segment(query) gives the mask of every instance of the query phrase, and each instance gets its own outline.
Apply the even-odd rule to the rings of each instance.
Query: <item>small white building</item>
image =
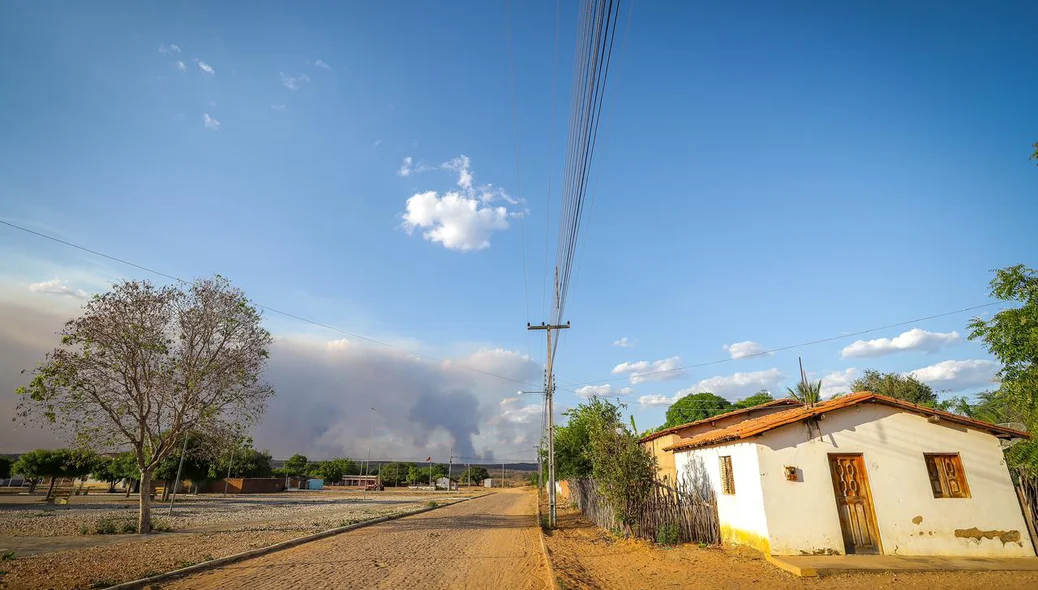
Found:
[[[458,490],[458,483],[452,479],[448,479],[446,476],[435,479],[435,489],[440,490]]]
[[[864,391],[840,397],[808,407],[800,406],[701,433],[664,449],[674,452],[678,481],[715,495],[723,540],[748,545],[774,555],[874,553],[878,554],[998,557],[1032,557],[1036,555],[1004,458],[1002,441],[1029,437],[1026,433]]]

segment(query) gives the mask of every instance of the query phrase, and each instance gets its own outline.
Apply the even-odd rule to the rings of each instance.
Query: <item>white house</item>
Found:
[[[1036,555],[1003,455],[1003,441],[1029,437],[1026,433],[864,391],[808,406],[802,406],[750,419],[691,436],[665,449],[674,452],[678,481],[710,490],[716,495],[722,537],[729,542],[747,544],[774,555],[833,554],[864,553],[910,555],[1028,557]]]

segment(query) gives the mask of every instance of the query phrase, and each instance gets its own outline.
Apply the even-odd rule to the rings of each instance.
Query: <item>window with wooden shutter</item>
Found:
[[[925,454],[924,457],[933,493],[935,498],[970,498],[970,493],[959,454]]]
[[[732,468],[732,460],[731,456],[719,456],[720,464],[720,474],[722,493],[729,495],[735,494],[734,475]]]

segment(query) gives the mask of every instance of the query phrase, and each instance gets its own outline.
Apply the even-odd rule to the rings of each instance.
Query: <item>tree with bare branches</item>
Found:
[[[140,474],[140,506],[138,532],[150,532],[150,496],[154,471],[163,460],[177,449],[188,431],[228,432],[246,429],[261,417],[274,390],[260,379],[273,338],[261,325],[261,315],[242,292],[221,276],[196,281],[186,286],[156,286],[147,281],[126,281],[115,284],[110,292],[92,297],[81,316],[68,321],[60,333],[61,345],[53,350],[35,370],[31,383],[17,391],[24,396],[18,410],[25,420],[43,420],[75,435],[78,443],[91,448],[127,448],[134,454]]]

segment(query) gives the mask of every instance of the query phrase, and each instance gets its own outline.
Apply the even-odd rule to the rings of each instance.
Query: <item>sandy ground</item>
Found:
[[[529,489],[504,491],[419,515],[372,526],[183,579],[162,587],[168,589],[245,588],[259,590],[292,587],[312,589],[349,587],[380,588],[492,588],[496,590],[522,590],[547,588],[548,581],[546,565],[539,545],[534,493]]]
[[[566,508],[559,511],[559,528],[549,533],[546,539],[557,579],[565,589],[673,589],[677,588],[720,589],[760,588],[790,590],[831,588],[845,590],[864,590],[877,588],[963,590],[979,588],[1022,589],[1038,589],[1038,572],[966,572],[857,574],[817,578],[799,578],[773,567],[755,550],[742,547],[700,548],[694,545],[684,545],[669,549],[642,541],[616,539],[587,521],[577,511]]]
[[[274,512],[274,517],[262,522],[250,517],[247,511],[236,512],[241,520],[200,526],[193,530],[151,535],[98,535],[63,537],[0,536],[0,548],[8,547],[16,550],[17,559],[0,562],[0,588],[14,590],[23,588],[65,590],[75,588],[102,587],[261,547],[366,519],[411,510],[423,506],[428,499],[418,503],[410,496],[405,501],[394,503],[339,503],[335,511],[324,510],[316,513],[303,510],[295,516],[283,511]]]

